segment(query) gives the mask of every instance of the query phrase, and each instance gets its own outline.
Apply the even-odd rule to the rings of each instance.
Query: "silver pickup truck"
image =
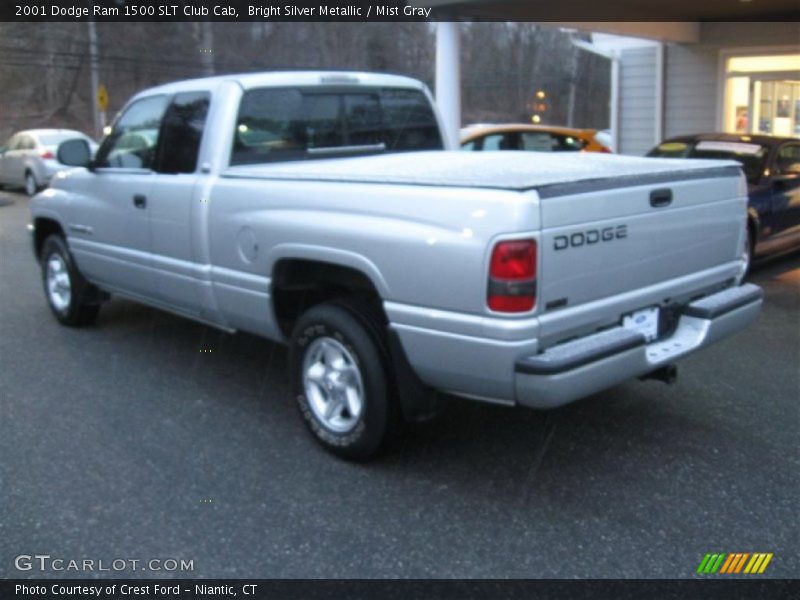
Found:
[[[288,344],[296,399],[306,424],[320,444],[343,457],[364,458],[374,454],[401,420],[421,419],[437,411],[437,392],[503,404],[547,408],[570,402],[635,377],[674,378],[674,361],[746,327],[760,313],[761,289],[742,282],[747,196],[746,183],[735,162],[645,159],[604,155],[446,151],[430,95],[422,83],[403,77],[357,73],[263,73],[185,81],[145,90],[125,105],[93,161],[84,141],[65,142],[58,150],[61,162],[76,167],[61,173],[31,203],[34,251],[40,262],[46,298],[56,318],[65,325],[88,325],[111,294],[137,300],[230,331],[244,330]]]

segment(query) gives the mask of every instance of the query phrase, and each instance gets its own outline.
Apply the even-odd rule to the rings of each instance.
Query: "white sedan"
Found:
[[[17,132],[0,149],[0,185],[22,187],[28,195],[33,195],[40,189],[48,185],[53,174],[67,167],[58,161],[56,155],[59,144],[66,140],[78,138],[86,140],[94,150],[97,146],[93,140],[80,131],[65,129],[34,129]]]

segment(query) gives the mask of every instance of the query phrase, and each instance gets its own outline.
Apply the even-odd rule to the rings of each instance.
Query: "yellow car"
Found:
[[[574,151],[583,152],[598,152],[611,153],[610,149],[595,138],[596,130],[569,128],[543,125],[508,124],[504,125],[473,125],[461,129],[461,149],[467,151],[518,150],[548,152]]]

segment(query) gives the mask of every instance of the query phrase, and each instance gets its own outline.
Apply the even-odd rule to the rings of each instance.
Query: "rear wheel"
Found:
[[[51,310],[60,323],[69,326],[83,326],[93,323],[99,313],[99,291],[82,276],[75,266],[64,239],[59,235],[51,235],[43,243],[41,255],[41,263],[44,291]]]
[[[26,171],[25,175],[24,184],[25,193],[29,196],[35,195],[39,188],[39,186],[34,175],[31,171]]]
[[[380,451],[396,423],[396,411],[389,387],[388,358],[385,344],[378,327],[374,327],[373,316],[354,309],[354,305],[335,303],[324,303],[313,307],[300,317],[292,335],[290,360],[295,395],[301,415],[314,438],[329,451],[344,458],[359,460],[369,459]]]

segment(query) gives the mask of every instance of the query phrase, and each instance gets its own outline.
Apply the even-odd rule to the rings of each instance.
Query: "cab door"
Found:
[[[125,108],[99,149],[91,171],[87,170],[70,176],[71,191],[80,198],[70,206],[67,225],[70,247],[81,272],[90,280],[109,290],[148,300],[154,298],[154,281],[152,276],[149,213],[150,194],[155,177],[153,167],[161,121],[168,99],[164,94],[137,99]]]
[[[210,93],[206,91],[176,93],[166,110],[162,124],[156,163],[156,173],[148,201],[152,250],[154,287],[158,300],[173,309],[196,316],[202,316],[204,294],[201,288],[204,275],[197,261],[198,251],[194,232],[204,231],[200,218],[205,213],[201,203],[207,200],[201,197],[202,180],[209,176],[201,171],[199,161],[200,149],[210,102]]]

